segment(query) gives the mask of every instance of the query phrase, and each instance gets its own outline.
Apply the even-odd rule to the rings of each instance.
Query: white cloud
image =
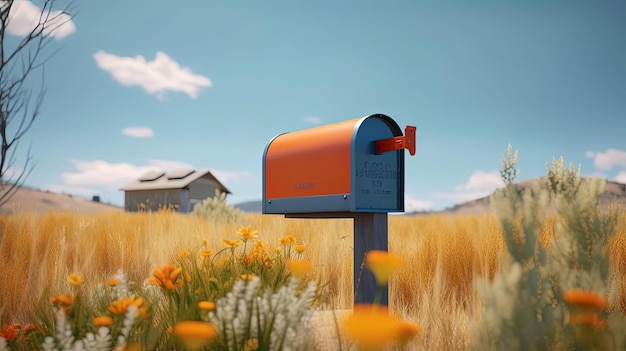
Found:
[[[64,172],[61,176],[65,185],[99,185],[111,189],[116,189],[128,182],[136,179],[146,172],[157,169],[154,165],[146,166],[138,166],[128,163],[112,163],[102,160],[85,161],[85,160],[72,159],[71,161],[76,169],[76,172]]]
[[[317,124],[321,123],[321,118],[319,117],[309,116],[311,117],[304,117],[302,120],[307,123],[312,124]]]
[[[435,198],[451,200],[457,203],[460,203],[481,198],[489,195],[499,188],[503,186],[499,171],[495,170],[486,172],[481,170],[475,170],[470,176],[466,183],[456,186],[454,192],[439,192],[432,194]]]
[[[160,160],[157,159],[153,160],[149,160],[148,163],[151,167],[165,171],[175,170],[180,169],[194,169],[193,165],[183,162],[168,160]]]
[[[148,62],[143,56],[127,57],[122,57],[107,53],[101,50],[93,55],[98,67],[108,72],[120,83],[126,86],[139,86],[149,93],[161,97],[168,91],[179,92],[183,92],[193,99],[197,97],[200,89],[204,87],[212,87],[212,82],[206,77],[201,75],[193,74],[189,68],[180,66],[177,62],[173,60],[166,54],[162,52],[157,52],[154,60]]]
[[[496,188],[504,186],[500,174],[500,172],[496,170],[487,172],[480,170],[475,170],[470,176],[470,177],[466,183],[456,187],[457,190],[469,191],[478,192],[485,192],[492,193]]]
[[[148,127],[127,127],[122,130],[123,134],[131,137],[140,138],[148,138],[154,136],[154,133],[152,129]]]
[[[252,177],[253,176],[250,172],[246,171],[223,170],[210,170],[211,174],[213,174],[220,182],[225,183],[236,181]]]
[[[40,24],[40,20],[45,20],[45,18],[41,18],[42,9],[30,1],[23,0],[13,2],[7,27],[8,32],[13,35],[18,35],[22,36],[27,35]],[[61,39],[75,32],[76,26],[69,15],[60,11],[50,11],[45,26],[43,33],[56,39]],[[46,15],[49,9],[45,9]]]
[[[405,194],[405,212],[407,213],[426,210],[431,210],[433,207],[433,203],[430,201],[424,200],[420,200],[413,197],[411,195]]]
[[[617,183],[618,182],[626,184],[626,171],[622,171],[617,174],[614,179]]]
[[[593,159],[595,167],[602,170],[609,170],[615,167],[626,167],[626,151],[610,148],[605,152],[599,152],[587,151],[586,156]]]

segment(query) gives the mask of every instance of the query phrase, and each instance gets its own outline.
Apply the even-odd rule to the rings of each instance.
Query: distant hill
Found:
[[[99,202],[71,195],[37,190],[21,186],[7,203],[0,207],[0,214],[4,215],[25,212],[45,213],[49,211],[70,211],[80,213],[89,214],[104,211],[123,211],[123,207],[114,206]]]
[[[491,195],[462,203],[445,210],[437,212],[438,213],[449,215],[478,215],[488,213],[492,211],[489,199]],[[607,180],[604,191],[600,196],[599,203],[600,208],[605,208],[611,204],[621,204],[626,205],[626,184]],[[522,190],[527,188],[532,182],[528,180],[517,184]]]
[[[261,213],[262,211],[262,200],[255,200],[257,201],[252,201],[244,202],[237,204],[232,205],[236,208],[240,209],[241,211],[253,213]]]

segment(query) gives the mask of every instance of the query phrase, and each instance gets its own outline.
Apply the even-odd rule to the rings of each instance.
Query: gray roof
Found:
[[[231,193],[223,184],[208,171],[199,171],[188,169],[182,169],[168,172],[156,171],[151,171],[143,175],[138,179],[127,184],[120,188],[120,190],[127,191],[152,190],[181,189],[186,187],[193,182],[203,177],[209,179],[214,180],[217,184],[218,188],[224,192]]]

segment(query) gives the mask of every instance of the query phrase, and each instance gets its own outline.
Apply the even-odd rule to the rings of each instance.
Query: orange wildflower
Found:
[[[3,337],[6,341],[10,342],[14,342],[15,341],[22,325],[15,323],[10,325],[6,324],[3,325],[1,330],[0,331],[0,337]]]
[[[95,317],[92,321],[92,323],[96,326],[109,326],[113,323],[113,319],[109,316],[98,316],[100,317]]]
[[[234,248],[240,245],[241,242],[239,240],[235,240],[223,239],[223,243],[227,246],[233,248]]]
[[[210,301],[201,301],[198,303],[198,307],[203,310],[207,310],[210,311],[215,309],[215,303],[214,303]]]
[[[279,239],[280,244],[284,246],[297,244],[296,243],[297,241],[295,237],[290,235],[289,235]]]
[[[76,274],[71,274],[68,276],[68,280],[72,285],[77,286],[83,283],[83,281],[84,281],[82,277]]]
[[[245,242],[251,239],[258,238],[258,230],[255,230],[249,225],[246,227],[241,226],[238,230],[237,232],[243,241]]]
[[[217,336],[217,332],[215,328],[211,323],[202,321],[182,321],[177,323],[173,331],[174,333],[182,343],[187,350],[200,350],[212,342]]]
[[[387,345],[401,336],[401,321],[394,316],[390,315],[386,306],[363,304],[355,305],[353,313],[347,316],[343,324],[347,335],[355,344],[360,351],[380,351]]]
[[[112,278],[114,279],[111,279],[107,280],[107,284],[110,286],[117,286],[120,282],[120,280],[118,279]]]
[[[287,267],[288,269],[294,277],[299,278],[303,276],[310,271],[311,271],[312,267],[310,263],[311,262],[306,261],[288,260],[287,263]]]
[[[596,292],[588,290],[579,289],[567,290],[563,295],[563,300],[568,304],[573,307],[577,307],[585,309],[589,309],[593,311],[605,311],[608,307],[608,302],[606,298],[602,295]]]
[[[294,246],[295,251],[299,253],[303,253],[306,249],[306,246],[301,244],[297,245]]]
[[[242,274],[241,277],[242,280],[252,281],[254,279],[255,275],[253,274]]]
[[[375,276],[378,285],[383,286],[387,284],[390,274],[395,270],[401,267],[402,263],[402,259],[400,257],[390,254],[386,251],[378,250],[371,250],[366,254],[365,261],[367,267]]]
[[[166,265],[161,269],[157,269],[153,270],[154,278],[150,278],[146,281],[150,284],[162,286],[169,290],[174,290],[178,287],[182,286],[183,282],[182,280],[177,280],[179,276],[182,271],[182,268],[177,268],[171,265]]]
[[[201,249],[200,251],[200,255],[204,257],[207,257],[213,254],[214,251],[210,249]]]
[[[145,318],[147,315],[147,307],[143,306],[143,298],[137,298],[134,294],[128,297],[121,297],[117,300],[111,303],[111,305],[107,308],[110,312],[116,315],[125,315],[128,309],[132,305],[138,307],[137,313],[142,314]]]

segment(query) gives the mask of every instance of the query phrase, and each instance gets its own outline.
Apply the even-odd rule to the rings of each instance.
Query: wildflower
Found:
[[[117,286],[120,282],[120,280],[115,278],[114,278],[107,280],[107,283],[108,285],[114,287],[112,286]]]
[[[92,321],[92,323],[96,326],[100,326],[98,327],[105,326],[109,326],[113,323],[113,319],[109,316],[98,316],[100,317],[95,317]]]
[[[214,251],[210,249],[201,249],[200,251],[200,255],[204,257],[208,257],[213,254]]]
[[[417,324],[406,321],[401,321],[398,329],[399,333],[398,340],[403,350],[406,344],[419,334],[421,328]]]
[[[65,306],[69,305],[73,303],[73,299],[66,295],[60,295],[58,296],[53,298],[50,302],[54,305],[60,306],[58,305],[65,305]]]
[[[240,236],[243,241],[245,242],[251,239],[257,238],[258,237],[257,232],[258,234],[258,230],[255,230],[249,225],[246,227],[241,226],[237,232]]]
[[[153,270],[154,278],[149,278],[147,281],[149,284],[162,286],[169,290],[174,290],[178,287],[182,286],[183,282],[182,280],[177,280],[182,270],[181,268],[176,268],[171,265],[166,265],[161,269],[157,269]]]
[[[128,297],[121,297],[115,301],[111,303],[111,305],[107,308],[110,312],[116,315],[125,315],[129,307],[132,305],[136,306],[138,309],[137,314],[141,313],[145,317],[147,317],[147,307],[142,307],[143,303],[143,298],[137,298],[134,294]]]
[[[360,305],[355,305],[353,313],[347,316],[343,324],[348,337],[353,341],[359,350],[364,351],[377,351],[381,350],[389,343],[397,339],[401,334],[401,321],[389,314],[386,306],[376,305],[362,304]]]
[[[296,252],[301,254],[302,253],[306,250],[306,246],[301,244],[297,245],[295,245],[294,248]]]
[[[223,239],[223,243],[227,246],[233,248],[234,248],[240,245],[240,241],[236,240]]]
[[[224,267],[224,266],[230,262],[230,257],[223,257],[216,265],[217,268],[220,269]]]
[[[242,280],[252,281],[254,279],[255,275],[253,274],[242,274],[241,277]]]
[[[208,238],[204,237],[203,238],[203,245],[206,245],[204,246],[208,245],[209,241]]]
[[[179,339],[187,350],[200,350],[212,342],[217,337],[217,332],[214,326],[210,323],[202,321],[181,321],[175,325],[173,332]]]
[[[68,280],[70,283],[71,284],[75,286],[78,286],[84,282],[82,281],[84,281],[82,277],[76,274],[71,274],[68,276]]]
[[[190,256],[190,252],[187,250],[182,250],[179,254],[181,258],[186,258]]]
[[[312,269],[310,262],[306,261],[287,260],[287,265],[288,269],[294,277],[299,278],[303,276],[307,273]]]
[[[280,244],[284,246],[296,244],[297,241],[295,237],[290,235],[289,235],[279,239]]]
[[[282,252],[282,247],[276,247],[275,250],[276,253],[279,254]]]
[[[402,261],[400,257],[390,254],[386,251],[376,250],[371,250],[366,254],[365,261],[366,265],[370,271],[372,271],[375,276],[378,285],[383,286],[387,284],[389,276],[393,271],[397,269],[402,265]]]
[[[16,323],[9,325],[5,324],[3,325],[1,330],[0,331],[0,337],[3,337],[6,341],[10,342],[14,342],[20,330],[20,325]]]
[[[581,310],[596,311],[602,311],[607,309],[608,305],[607,299],[600,294],[593,291],[579,289],[567,290],[563,295],[563,299],[565,302],[576,310],[583,309]]]
[[[203,310],[207,310],[210,311],[215,309],[215,303],[210,301],[201,301],[198,303],[198,307]]]

